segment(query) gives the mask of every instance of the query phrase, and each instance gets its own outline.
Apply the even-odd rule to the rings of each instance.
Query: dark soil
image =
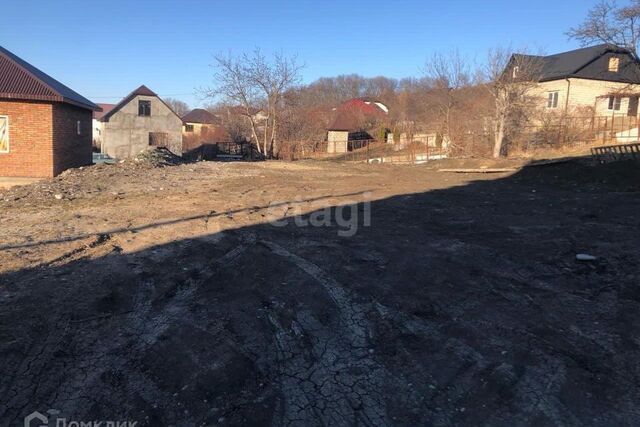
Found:
[[[54,183],[80,176],[73,191],[83,197],[54,199],[43,183],[1,194],[0,237],[0,425],[19,425],[31,411],[59,410],[52,417],[81,421],[104,420],[137,421],[139,426],[250,425],[499,425],[638,425],[640,421],[640,263],[640,196],[638,163],[625,163],[596,166],[575,162],[527,168],[512,174],[453,174],[437,172],[436,167],[334,164],[330,162],[227,164],[201,163],[119,174],[122,164],[75,171]],[[321,227],[304,226],[305,220],[315,218],[329,206],[331,223]],[[596,256],[595,261],[576,261],[579,252]],[[358,217],[358,223],[340,222],[349,213]],[[285,218],[280,227],[267,222]],[[358,202],[353,211],[341,208]]]

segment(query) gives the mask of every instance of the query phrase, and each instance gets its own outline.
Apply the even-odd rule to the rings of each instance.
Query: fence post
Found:
[[[370,161],[370,141],[367,141],[367,162],[369,165]]]

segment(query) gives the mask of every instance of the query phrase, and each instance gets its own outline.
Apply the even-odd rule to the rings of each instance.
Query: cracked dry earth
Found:
[[[131,420],[141,426],[280,425],[444,426],[455,425],[637,425],[640,421],[640,289],[637,165],[595,167],[573,162],[496,175],[439,173],[432,167],[273,162],[257,164],[198,163],[129,173],[119,165],[81,172],[74,186],[74,197],[57,200],[35,186],[15,197],[0,197],[0,426],[22,425],[22,418],[36,410],[69,420]],[[358,230],[350,234],[346,223],[335,223],[349,212],[358,217]],[[304,220],[330,217],[332,223],[321,227],[299,226]],[[576,262],[577,252],[598,256],[594,262]],[[354,211],[337,207],[359,202]]]

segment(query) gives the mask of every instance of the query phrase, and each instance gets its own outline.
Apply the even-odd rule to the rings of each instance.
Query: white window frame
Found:
[[[6,125],[6,150],[0,150],[0,154],[8,154],[10,151],[10,125],[9,116],[4,115],[0,115],[0,118],[5,119]]]
[[[514,79],[518,77],[519,71],[519,66],[514,66],[512,72],[512,78]]]
[[[547,103],[547,108],[550,109],[556,109],[558,108],[559,100],[559,91],[550,91],[548,92]]]
[[[77,135],[82,135],[81,126],[81,122],[79,119],[76,124],[76,127]]]
[[[608,71],[611,72],[615,72],[617,73],[619,71],[620,59],[619,57],[610,57],[609,60],[608,67]],[[615,62],[615,67],[614,65]]]
[[[621,111],[622,99],[622,97],[613,95],[608,97],[608,111]]]

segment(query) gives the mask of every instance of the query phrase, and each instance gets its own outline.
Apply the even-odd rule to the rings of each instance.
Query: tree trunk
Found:
[[[274,111],[273,116],[272,124],[271,141],[271,147],[272,155],[278,154],[277,153],[276,132],[276,115]]]
[[[251,127],[252,135],[256,142],[257,149],[259,154],[263,154],[260,145],[260,141],[258,137],[255,125],[253,118],[249,116],[248,119],[250,122]]]
[[[503,115],[501,114],[497,117],[494,129],[494,138],[493,157],[497,158],[501,157],[504,137],[504,124],[505,120]]]
[[[270,112],[269,112],[265,120],[264,125],[263,146],[264,152],[267,157],[272,157],[272,153],[269,152],[268,147],[269,125],[269,121],[270,123],[271,116]]]

